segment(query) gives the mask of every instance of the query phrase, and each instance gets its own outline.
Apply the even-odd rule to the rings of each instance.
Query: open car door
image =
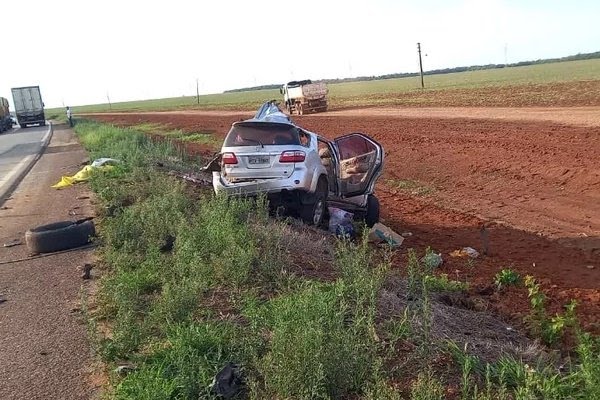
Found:
[[[339,164],[337,169],[339,193],[341,197],[352,197],[372,193],[377,179],[380,175],[383,167],[384,155],[382,146],[370,137],[360,133],[353,133],[338,138],[333,141],[337,153]]]

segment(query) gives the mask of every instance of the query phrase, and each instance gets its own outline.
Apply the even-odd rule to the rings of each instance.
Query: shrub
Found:
[[[497,285],[498,289],[509,286],[513,286],[520,283],[521,279],[520,275],[515,271],[509,268],[510,269],[503,269],[495,275],[494,283]]]

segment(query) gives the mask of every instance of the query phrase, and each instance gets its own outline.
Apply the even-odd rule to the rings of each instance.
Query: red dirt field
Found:
[[[473,296],[480,297],[483,307],[498,312],[518,325],[529,309],[526,290],[520,288],[484,296],[482,289],[492,284],[494,275],[503,268],[513,267],[523,275],[530,274],[541,280],[542,286],[550,298],[550,310],[556,312],[573,297],[579,302],[578,313],[586,328],[599,332],[600,328],[600,126],[596,108],[578,109],[580,117],[575,117],[563,108],[564,121],[549,109],[544,112],[554,123],[526,117],[507,121],[503,115],[476,113],[476,118],[464,118],[468,109],[439,118],[429,118],[430,112],[413,109],[409,118],[400,113],[362,110],[356,114],[353,110],[294,118],[300,125],[330,138],[349,132],[366,132],[382,143],[386,151],[386,165],[377,192],[382,204],[382,221],[399,232],[412,232],[403,244],[403,253],[409,248],[423,249],[428,246],[441,253],[445,261],[440,271],[454,278],[471,282]],[[191,132],[208,131],[224,137],[233,121],[245,118],[250,114],[228,112],[173,112],[169,113],[96,114],[93,119],[123,125],[154,122]],[[483,236],[489,237],[489,251],[470,265],[465,259],[449,257],[451,251],[467,246],[483,251]],[[416,181],[424,190],[403,190],[397,189],[398,183],[405,180]],[[209,148],[186,143],[192,152],[207,153]],[[578,118],[587,121],[579,124]]]

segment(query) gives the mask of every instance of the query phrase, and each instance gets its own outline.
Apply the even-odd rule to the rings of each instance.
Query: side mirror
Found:
[[[284,92],[284,88],[282,87],[279,88],[280,94],[282,94],[283,96]]]

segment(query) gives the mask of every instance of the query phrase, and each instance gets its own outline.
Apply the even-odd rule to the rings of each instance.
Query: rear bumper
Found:
[[[42,113],[32,114],[25,114],[17,115],[17,118],[19,122],[19,124],[24,123],[28,123],[32,124],[39,123],[44,123],[45,121],[45,116],[43,112]]]
[[[249,196],[263,194],[271,194],[286,191],[298,190],[308,192],[310,191],[312,182],[307,177],[306,171],[294,171],[288,178],[268,179],[260,179],[251,181],[239,182],[230,182],[225,178],[223,178],[220,172],[213,172],[213,187],[216,193],[221,193],[234,196]]]

